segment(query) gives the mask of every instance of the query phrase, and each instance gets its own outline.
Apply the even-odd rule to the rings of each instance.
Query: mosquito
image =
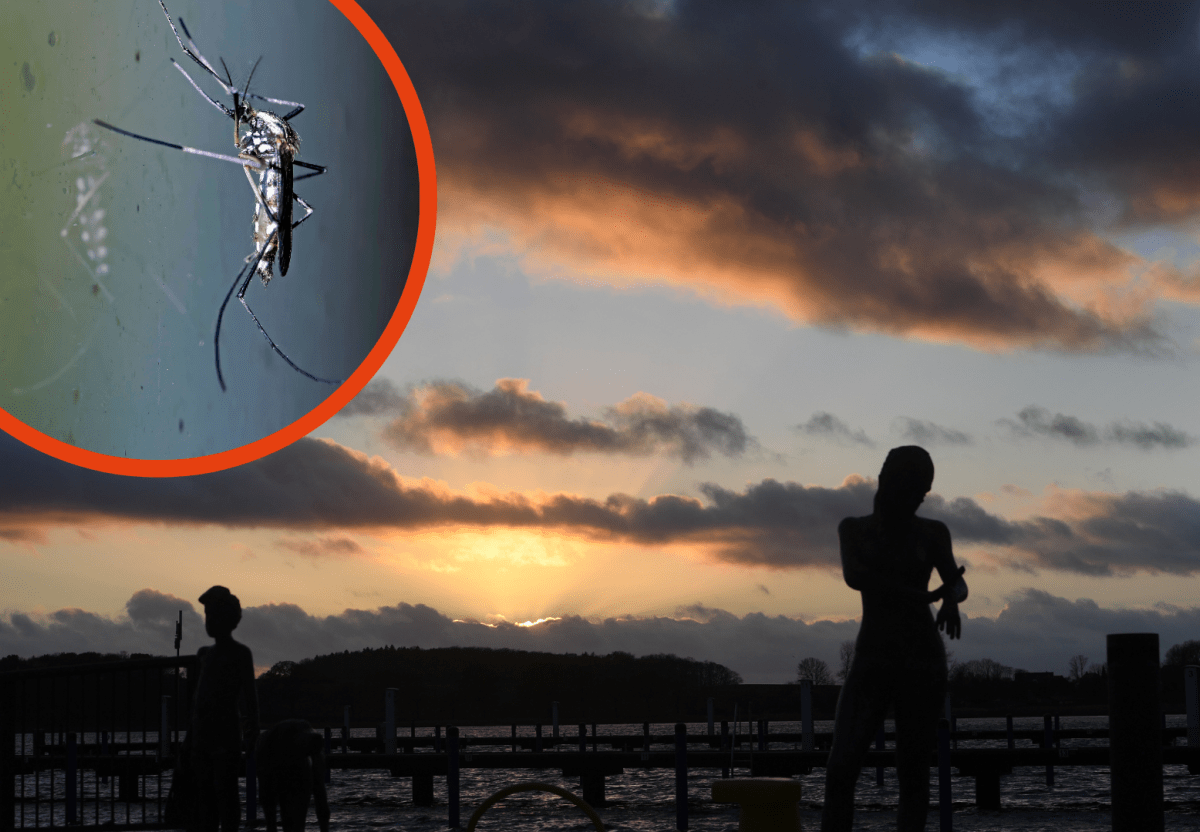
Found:
[[[278,257],[281,276],[287,274],[291,257],[293,230],[313,214],[314,208],[293,190],[294,182],[326,173],[327,167],[295,159],[301,140],[289,121],[305,110],[305,104],[249,93],[250,82],[261,58],[253,66],[242,91],[236,87],[223,58],[218,58],[225,73],[223,78],[200,52],[181,17],[180,26],[188,39],[185,45],[163,1],[158,1],[183,52],[215,79],[227,95],[233,96],[233,109],[210,97],[172,57],[171,62],[206,101],[233,120],[236,157],[164,141],[122,129],[97,118],[96,124],[125,136],[213,159],[241,165],[255,196],[255,205],[253,218],[255,251],[245,258],[245,265],[234,280],[219,309],[214,339],[216,372],[222,392],[227,389],[221,369],[219,338],[224,312],[236,288],[237,297],[273,350],[295,370],[313,381],[337,385],[342,381],[321,378],[301,368],[275,343],[245,299],[246,290],[256,272],[265,288],[273,277],[273,266]],[[250,98],[293,108],[284,115],[254,108],[247,102]],[[306,210],[306,214],[293,222],[293,200]],[[293,177],[295,165],[312,172]]]

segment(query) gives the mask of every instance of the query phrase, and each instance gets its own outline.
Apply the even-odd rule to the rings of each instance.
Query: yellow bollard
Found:
[[[761,778],[716,779],[712,785],[712,800],[717,803],[740,803],[739,832],[800,832],[801,828],[798,802],[801,798],[802,784],[789,778]]]

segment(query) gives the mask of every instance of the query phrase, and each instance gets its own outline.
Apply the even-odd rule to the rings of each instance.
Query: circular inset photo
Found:
[[[432,147],[417,96],[399,58],[368,16],[351,0],[307,0],[267,4],[183,0],[87,4],[66,1],[14,5],[0,38],[12,62],[2,81],[6,129],[0,139],[4,186],[0,243],[6,274],[0,331],[0,427],[34,447],[68,461],[110,472],[152,476],[203,473],[250,461],[300,438],[332,415],[364,386],[396,344],[420,293],[432,248],[436,193]]]

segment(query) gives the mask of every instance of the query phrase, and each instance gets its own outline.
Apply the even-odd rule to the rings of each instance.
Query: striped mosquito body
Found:
[[[252,111],[247,121],[248,129],[237,142],[243,158],[254,159],[263,164],[256,184],[249,168],[244,168],[251,185],[260,196],[255,205],[253,221],[256,253],[247,257],[247,262],[257,259],[256,271],[265,287],[273,277],[273,264],[278,256],[281,274],[286,275],[290,261],[292,233],[292,205],[294,198],[292,170],[295,155],[299,147],[299,138],[292,126],[274,113]]]
[[[305,109],[304,104],[254,94],[248,91],[257,61],[241,91],[236,87],[223,60],[224,77],[201,55],[181,17],[179,23],[188,39],[186,46],[163,1],[158,1],[183,52],[210,75],[234,101],[232,109],[208,95],[172,57],[171,62],[206,101],[233,121],[236,156],[222,154],[164,141],[128,131],[96,119],[96,124],[129,137],[217,160],[241,165],[255,196],[253,223],[254,251],[245,258],[245,265],[234,280],[219,309],[214,338],[215,365],[221,389],[226,389],[221,367],[219,341],[224,312],[234,293],[272,349],[299,373],[315,381],[340,385],[340,380],[320,378],[299,367],[277,346],[245,299],[247,288],[256,273],[265,288],[273,278],[274,264],[278,261],[281,276],[287,274],[291,257],[293,230],[313,214],[314,209],[294,191],[294,182],[325,173],[327,168],[296,159],[301,140],[289,121]],[[283,115],[253,107],[248,101],[252,99],[293,108]],[[305,214],[293,222],[294,202],[305,208]],[[297,177],[292,173],[297,166],[311,171]]]

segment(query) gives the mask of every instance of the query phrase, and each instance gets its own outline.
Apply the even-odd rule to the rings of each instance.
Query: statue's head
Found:
[[[204,605],[205,615],[205,628],[208,635],[215,638],[219,635],[228,635],[237,627],[242,615],[241,605],[239,599],[223,586],[213,586],[199,597],[199,601]]]
[[[929,453],[919,446],[910,445],[893,448],[888,454],[879,475],[878,489],[875,498],[875,512],[886,517],[897,519],[914,514],[931,488],[934,476],[934,465]]]

